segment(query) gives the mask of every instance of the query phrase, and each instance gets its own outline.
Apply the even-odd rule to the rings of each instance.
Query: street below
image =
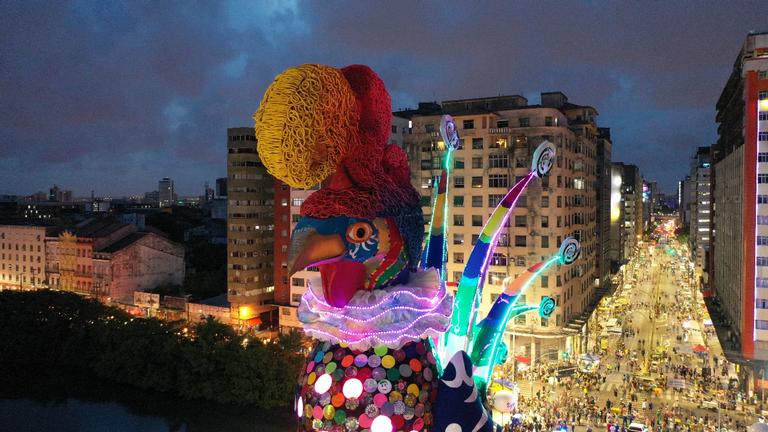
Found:
[[[758,419],[749,406],[741,403],[735,366],[726,361],[701,296],[689,278],[689,257],[687,248],[674,242],[670,244],[643,245],[623,270],[623,282],[612,295],[603,299],[590,322],[587,353],[568,362],[542,363],[519,367],[514,377],[517,381],[518,403],[515,411],[495,419],[507,425],[507,430],[526,430],[549,431],[555,430],[596,431],[650,430],[657,431],[741,431]],[[564,377],[562,371],[570,369],[575,371]],[[514,379],[508,369],[505,379]]]

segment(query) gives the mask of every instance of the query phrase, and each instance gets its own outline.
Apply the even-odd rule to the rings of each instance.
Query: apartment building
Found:
[[[46,254],[45,239],[51,229],[43,226],[15,225],[0,225],[0,289],[35,289],[45,285]]]
[[[462,145],[455,153],[449,194],[450,218],[448,222],[448,283],[454,290],[481,229],[506,192],[529,171],[533,152],[540,143],[550,140],[557,148],[557,160],[549,176],[531,183],[499,237],[486,278],[480,314],[484,315],[501,292],[505,279],[516,277],[534,264],[556,253],[561,242],[568,236],[575,236],[582,244],[582,256],[574,266],[551,269],[533,284],[520,301],[537,305],[543,296],[554,297],[558,306],[553,316],[547,319],[534,314],[523,315],[511,323],[506,336],[514,355],[526,355],[536,362],[545,358],[553,359],[577,354],[585,349],[584,324],[595,301],[595,293],[600,280],[596,268],[597,199],[596,182],[598,130],[596,120],[598,113],[593,107],[571,104],[562,92],[541,93],[541,105],[529,105],[526,98],[518,95],[446,101],[442,103],[420,103],[417,109],[395,112],[397,116],[410,119],[411,130],[405,141],[415,185],[421,192],[426,221],[430,219],[430,205],[435,177],[439,175],[444,148],[438,132],[441,114],[452,114],[459,130]]]
[[[712,219],[710,234],[710,278],[715,295],[708,303],[726,357],[745,366],[740,369],[750,386],[747,390],[768,387],[764,371],[768,368],[768,32],[749,34],[743,44],[717,103],[718,141],[712,148],[712,167],[710,179],[712,186]]]
[[[699,147],[691,160],[690,173],[692,198],[690,204],[690,210],[691,214],[689,240],[698,274],[706,270],[706,256],[709,252],[711,223],[712,214],[710,170],[711,171],[710,147]]]
[[[227,169],[228,173],[227,188],[228,209],[227,226],[227,272],[228,300],[232,307],[233,318],[245,325],[251,323],[268,322],[267,316],[260,320],[261,316],[274,310],[273,300],[274,292],[274,266],[275,214],[274,209],[275,179],[268,174],[257,153],[255,132],[252,127],[227,129]]]

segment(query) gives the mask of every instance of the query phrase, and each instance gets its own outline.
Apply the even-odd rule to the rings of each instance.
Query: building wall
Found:
[[[610,242],[608,256],[612,262],[619,264],[624,260],[626,236],[624,227],[626,215],[622,193],[623,175],[623,168],[621,164],[611,164],[611,193],[610,204],[611,208],[610,213]]]
[[[595,265],[596,198],[594,126],[571,129],[564,111],[553,108],[523,108],[476,115],[452,113],[449,107],[462,106],[462,101],[452,101],[442,106],[455,118],[464,147],[455,152],[452,182],[449,186],[450,219],[448,223],[448,281],[454,290],[477,236],[501,197],[514,185],[516,179],[529,173],[532,154],[537,145],[546,139],[554,143],[558,151],[557,162],[549,176],[542,180],[532,182],[510,220],[509,227],[502,231],[495,251],[497,255],[489,268],[479,314],[484,316],[497,296],[502,292],[502,281],[508,277],[515,277],[537,262],[557,252],[560,242],[569,235],[577,235],[582,243],[582,257],[574,267],[554,269],[530,287],[524,301],[537,305],[542,296],[552,296],[558,303],[558,308],[550,320],[542,320],[533,313],[515,322],[516,333],[534,335],[536,345],[545,345],[556,350],[564,348],[565,324],[584,310],[592,294]],[[438,175],[442,152],[438,137],[439,115],[413,115],[412,119],[412,134],[405,139],[412,166],[414,183],[421,192],[425,219],[429,222],[431,210],[432,177]],[[518,345],[534,344],[530,338],[526,341],[518,337]],[[490,167],[491,156],[502,167]],[[485,103],[481,98],[467,104]],[[530,351],[545,349],[531,346]],[[506,179],[506,184],[500,183],[496,179]],[[486,101],[493,105],[493,97]]]
[[[596,198],[597,204],[596,223],[596,261],[595,278],[599,280],[600,286],[607,286],[610,282],[610,264],[609,253],[611,246],[611,170],[611,161],[612,145],[609,130],[600,128],[601,133],[596,142]]]
[[[254,128],[229,128],[228,133],[228,179],[227,183],[228,215],[227,275],[228,299],[236,311],[242,305],[247,305],[253,311],[258,314],[272,309],[274,286],[274,271],[273,244],[275,235],[274,208],[274,180],[267,172],[257,154]]]
[[[768,119],[768,33],[749,34],[743,45],[733,69],[717,103],[718,143],[713,147],[714,173],[714,218],[712,263],[713,287],[728,318],[726,323],[718,323],[740,341],[741,357],[752,360],[768,361],[768,245],[768,208],[761,203],[768,202],[768,151],[768,125],[760,117]],[[755,363],[753,372],[765,368],[766,363]]]
[[[46,266],[45,239],[46,235],[46,227],[0,225],[0,289],[24,289],[39,288],[45,286],[46,282],[45,270]]]
[[[165,284],[183,285],[185,272],[184,247],[153,233],[148,233],[138,240],[111,254],[110,269],[109,295],[114,299],[132,300],[134,291],[146,291]]]

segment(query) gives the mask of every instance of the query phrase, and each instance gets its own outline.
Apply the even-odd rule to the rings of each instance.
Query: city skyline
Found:
[[[613,160],[639,165],[644,177],[658,181],[662,192],[673,193],[688,164],[690,150],[716,141],[715,103],[746,32],[759,29],[768,6],[759,2],[742,2],[738,8],[714,3],[655,5],[651,11],[642,5],[580,5],[554,9],[551,4],[486,5],[469,10],[461,4],[429,4],[347,5],[341,8],[309,3],[265,3],[258,6],[245,2],[208,4],[192,12],[169,5],[39,5],[4,4],[0,50],[6,64],[0,83],[5,102],[0,110],[0,194],[30,194],[56,183],[82,197],[90,194],[119,196],[151,192],[162,177],[174,178],[180,195],[200,195],[204,183],[226,175],[226,127],[250,126],[261,96],[274,75],[288,67],[309,62],[332,64],[368,63],[379,72],[392,93],[393,109],[413,107],[423,101],[519,94],[537,104],[539,91],[562,90],[575,100],[589,100],[600,114],[600,123],[611,125],[614,144]],[[41,27],[57,30],[44,32],[26,24],[33,17]],[[397,39],[391,38],[393,28],[399,28]]]

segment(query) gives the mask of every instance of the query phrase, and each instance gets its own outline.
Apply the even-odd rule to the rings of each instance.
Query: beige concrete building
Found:
[[[274,292],[274,267],[273,246],[275,238],[274,196],[275,179],[268,174],[257,153],[254,128],[231,128],[227,130],[228,166],[227,196],[228,202],[227,280],[229,301],[236,319],[243,321],[259,318],[261,314],[274,310],[273,300]],[[250,316],[241,316],[241,311],[246,311]]]
[[[522,316],[509,325],[506,341],[515,355],[530,356],[534,361],[582,352],[586,340],[583,336],[585,321],[595,303],[596,164],[597,112],[593,107],[571,104],[563,93],[542,93],[540,105],[530,105],[523,96],[504,96],[420,104],[418,109],[394,113],[411,120],[411,134],[406,137],[406,145],[412,165],[413,179],[422,196],[426,221],[430,219],[433,177],[438,175],[443,150],[438,131],[441,114],[452,114],[458,127],[463,147],[455,152],[449,195],[450,217],[448,224],[448,281],[455,289],[470,253],[485,222],[509,188],[529,172],[533,151],[544,140],[552,142],[557,147],[557,161],[548,177],[531,183],[499,238],[486,279],[480,315],[484,316],[503,289],[503,280],[516,277],[532,265],[556,253],[562,240],[572,235],[581,241],[582,257],[571,267],[553,268],[532,285],[520,301],[537,305],[543,296],[554,297],[558,306],[551,319],[544,319],[533,313]]]
[[[132,300],[134,292],[148,290],[164,285],[183,285],[185,274],[184,247],[157,234],[146,232],[135,232],[95,252],[93,259],[93,284],[101,295],[105,294],[116,300]]]
[[[67,230],[49,227],[18,225],[0,225],[0,288],[30,289],[47,288],[70,291],[102,299],[133,301],[133,292],[151,289],[164,284],[180,285],[184,282],[185,267],[183,246],[154,233],[137,231],[134,225],[123,224],[109,219],[91,219]]]
[[[0,289],[33,289],[45,286],[46,253],[45,248],[45,239],[49,228],[38,226],[14,225],[0,225]]]

